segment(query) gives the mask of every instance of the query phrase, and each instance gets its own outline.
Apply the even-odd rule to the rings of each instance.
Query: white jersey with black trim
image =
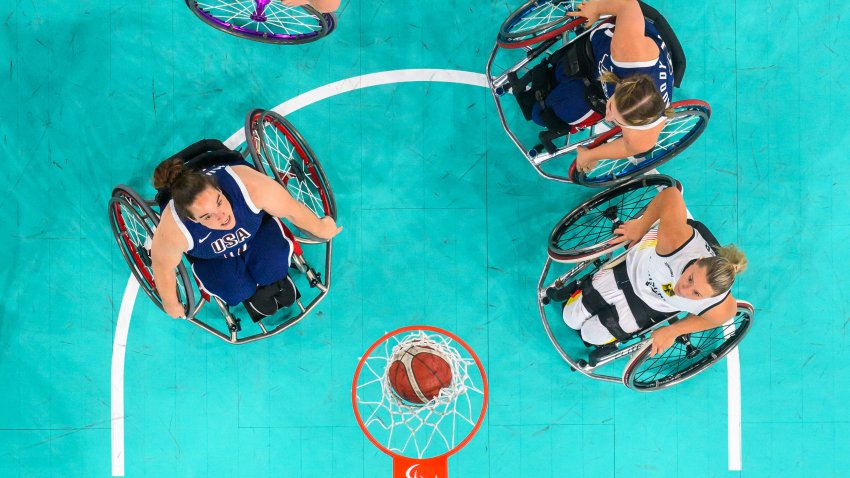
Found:
[[[665,255],[658,254],[656,250],[658,230],[653,228],[636,244],[630,248],[627,254],[626,263],[628,275],[637,295],[650,307],[661,312],[687,312],[698,316],[723,301],[729,295],[728,291],[718,296],[695,300],[677,296],[674,289],[685,268],[697,259],[716,256],[713,249],[697,230],[692,228],[692,235],[690,239],[671,254]]]

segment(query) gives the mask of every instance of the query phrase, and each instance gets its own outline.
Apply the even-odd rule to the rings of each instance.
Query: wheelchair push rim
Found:
[[[337,212],[333,193],[323,170],[310,146],[294,126],[282,116],[274,112],[255,109],[249,113],[246,122],[246,137],[249,138],[248,145],[256,168],[272,177],[288,191],[295,199],[303,204],[320,218],[327,216],[336,219]],[[299,241],[307,243],[327,242],[295,227],[293,231]]]
[[[148,249],[158,223],[158,215],[128,186],[120,185],[115,188],[108,204],[108,211],[112,230],[120,251],[140,286],[157,307],[163,310],[162,301],[156,289],[150,255]],[[184,312],[189,316],[196,306],[194,296],[185,266],[181,262],[175,270],[178,298],[184,306]]]
[[[553,229],[548,239],[548,255],[557,262],[570,263],[589,260],[622,247],[622,244],[614,244],[610,242],[615,236],[613,231],[621,223],[639,217],[653,198],[663,189],[669,187],[681,188],[680,184],[672,178],[662,175],[650,175],[627,182],[593,196],[562,218]]]
[[[576,10],[577,0],[530,0],[512,13],[502,24],[497,39],[497,46],[507,49],[526,47],[549,39],[582,25],[587,19],[579,17],[575,19],[565,14]]]
[[[631,389],[644,392],[661,390],[682,382],[700,373],[724,357],[736,347],[751,328],[754,311],[753,305],[739,300],[736,316],[722,326],[691,334],[678,338],[670,348],[656,356],[650,356],[651,349],[649,340],[641,350],[632,357],[623,374],[623,383]]]
[[[708,103],[698,100],[686,100],[673,103],[674,113],[667,121],[653,149],[646,153],[632,157],[612,160],[608,159],[600,160],[594,169],[587,173],[579,173],[574,160],[570,168],[570,178],[575,183],[591,187],[606,187],[629,179],[662,165],[686,149],[700,136],[707,126],[711,113],[711,109]],[[623,136],[619,127],[589,145],[590,149]]]
[[[200,20],[216,29],[238,37],[260,42],[278,44],[301,44],[315,41],[327,35],[335,28],[337,20],[335,14],[322,14],[309,5],[289,7],[277,0],[185,0],[188,7]]]

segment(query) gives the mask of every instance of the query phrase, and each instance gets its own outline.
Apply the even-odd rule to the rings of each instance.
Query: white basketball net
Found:
[[[462,357],[453,346],[451,339],[440,334],[430,335],[420,330],[409,334],[399,340],[398,336],[392,336],[374,350],[372,355],[365,360],[358,381],[356,394],[360,414],[368,433],[390,450],[403,456],[421,458],[437,456],[452,450],[472,432],[484,404],[483,379],[474,359]],[[439,394],[427,403],[419,405],[407,403],[396,395],[387,378],[390,365],[397,360],[412,346],[427,347],[448,361],[452,372],[451,384],[441,390]],[[479,383],[474,383],[470,369]]]

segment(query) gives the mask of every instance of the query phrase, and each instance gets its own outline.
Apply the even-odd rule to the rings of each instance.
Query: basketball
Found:
[[[391,365],[388,372],[388,381],[394,392],[405,401],[416,404],[424,404],[437,397],[442,389],[450,385],[452,378],[452,373],[450,365],[446,359],[433,349],[419,346],[411,346],[404,350],[400,358],[394,361]]]

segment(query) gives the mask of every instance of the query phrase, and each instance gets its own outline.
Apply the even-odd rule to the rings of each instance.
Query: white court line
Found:
[[[733,471],[742,471],[742,435],[741,386],[740,357],[738,347],[736,347],[726,356],[727,372],[727,385],[728,447],[728,470]],[[695,219],[688,208],[686,208],[687,219]],[[652,169],[645,174],[660,174],[657,169]],[[724,328],[724,335],[728,338],[729,330]],[[684,196],[684,185],[682,192]]]
[[[434,69],[405,69],[380,72],[363,75],[342,80],[319,87],[297,96],[275,107],[273,111],[284,116],[319,101],[344,93],[364,88],[391,84],[411,82],[438,82],[462,84],[473,86],[488,87],[487,80],[485,74],[456,70]],[[240,129],[223,143],[230,148],[234,148],[238,146],[245,140],[244,129]]]
[[[138,292],[139,284],[133,275],[131,274],[127,283],[120,307],[115,332],[113,346],[111,376],[111,431],[112,453],[112,476],[124,476],[124,368],[127,338],[134,302]]]
[[[742,471],[742,424],[740,370],[740,358],[738,346],[736,347],[726,355],[727,369],[728,411],[728,467],[730,471]]]
[[[272,110],[282,115],[286,115],[317,102],[340,94],[368,87],[409,82],[438,82],[464,84],[472,86],[488,87],[486,76],[480,73],[455,70],[435,69],[406,69],[373,73],[345,79],[319,87],[301,94],[277,106]],[[138,291],[138,283],[131,277],[124,294],[115,333],[112,363],[112,476],[124,476],[124,404],[123,400],[124,368],[124,356],[128,332],[134,301]],[[740,365],[736,348],[727,356],[729,405],[729,470],[741,470],[741,458]],[[230,148],[235,148],[245,141],[244,129],[240,129],[223,142]],[[736,402],[737,408],[732,410]]]

